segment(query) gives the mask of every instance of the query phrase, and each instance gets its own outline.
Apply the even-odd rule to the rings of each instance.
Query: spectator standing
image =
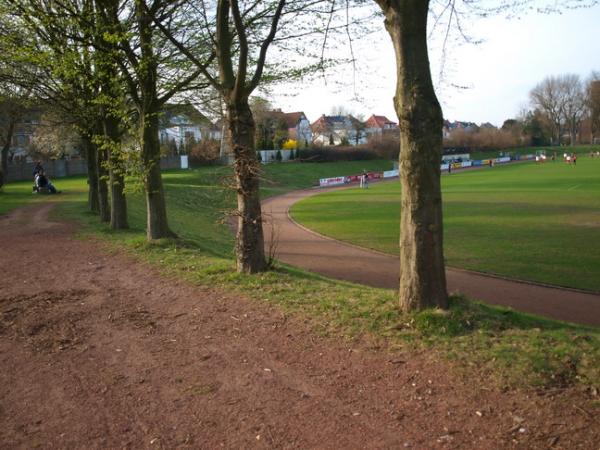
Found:
[[[360,187],[365,189],[368,188],[368,173],[365,171],[364,170],[360,178]]]

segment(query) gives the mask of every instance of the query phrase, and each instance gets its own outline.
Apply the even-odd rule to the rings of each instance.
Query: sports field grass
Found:
[[[500,156],[501,152],[504,155],[508,154],[511,155],[528,155],[537,154],[535,153],[545,151],[549,158],[555,152],[558,158],[562,158],[562,155],[565,151],[570,153],[575,152],[579,156],[587,156],[592,148],[596,150],[598,146],[592,146],[587,145],[585,146],[578,146],[562,148],[554,147],[534,147],[506,149],[502,151],[494,150],[476,150],[470,153],[470,159],[474,160],[481,159],[495,158]]]
[[[442,177],[444,212],[444,247],[447,264],[451,266],[499,274],[516,278],[584,289],[600,291],[600,158],[579,157],[576,168],[560,162],[542,164],[522,163],[450,174]],[[352,189],[321,194],[298,203],[291,209],[294,219],[323,234],[359,245],[393,254],[398,254],[400,185],[397,181],[370,186],[368,190]]]

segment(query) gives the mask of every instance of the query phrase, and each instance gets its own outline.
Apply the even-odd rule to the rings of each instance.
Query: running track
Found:
[[[267,223],[265,227],[265,241],[267,246],[271,239],[271,234],[275,232],[277,241],[276,258],[282,262],[330,277],[376,287],[392,289],[397,288],[399,276],[399,258],[361,248],[322,236],[299,225],[290,219],[288,212],[292,205],[302,199],[321,193],[324,189],[309,189],[290,193],[265,200],[263,204],[263,214]],[[585,292],[505,279],[458,269],[447,268],[447,281],[449,293],[462,293],[470,298],[482,300],[487,303],[511,307],[517,310],[552,318],[587,325],[600,326],[600,295]]]

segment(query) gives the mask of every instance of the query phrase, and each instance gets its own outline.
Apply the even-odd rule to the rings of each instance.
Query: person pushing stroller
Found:
[[[38,185],[37,180],[40,172],[44,170],[40,160],[36,161],[33,169],[32,174],[34,180],[33,191],[34,193],[38,192]]]
[[[34,188],[35,192],[42,192],[47,189],[49,193],[54,194],[60,193],[62,191],[58,191],[46,175],[42,167],[35,176],[35,184]]]

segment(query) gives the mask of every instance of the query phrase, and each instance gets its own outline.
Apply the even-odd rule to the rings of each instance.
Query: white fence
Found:
[[[282,161],[289,161],[290,157],[293,150],[261,150],[257,153],[260,153],[262,163],[264,164],[277,161],[277,152],[281,152]]]

